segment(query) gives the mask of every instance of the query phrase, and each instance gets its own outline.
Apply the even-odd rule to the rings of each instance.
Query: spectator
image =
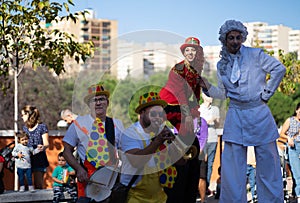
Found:
[[[75,125],[79,125],[77,121],[76,120],[78,116],[78,115],[74,113],[71,110],[67,109],[66,109],[61,111],[61,118],[69,125],[73,123],[74,121],[75,123]],[[80,162],[78,152],[76,147],[75,146],[73,154],[76,159]]]
[[[21,113],[22,118],[25,124],[23,127],[23,131],[29,136],[28,147],[32,148],[39,151],[35,155],[31,156],[31,164],[34,180],[34,189],[43,189],[44,179],[44,175],[49,165],[48,159],[46,154],[46,150],[49,146],[49,141],[48,128],[46,124],[40,121],[40,114],[38,109],[35,106],[27,105],[22,108]]]
[[[208,126],[206,121],[204,118],[200,117],[200,119],[194,119],[194,128],[196,129],[195,132],[199,142],[200,147],[199,158],[198,156],[199,162],[199,166],[200,164],[199,171],[199,182],[198,189],[201,200],[201,203],[205,203],[206,201],[206,191],[207,185],[206,187],[207,181],[207,155],[204,150],[207,143],[208,131]],[[196,122],[195,124],[195,120],[200,122]]]
[[[36,151],[34,152],[33,148],[30,148],[27,146],[28,142],[28,135],[21,131],[16,133],[16,138],[17,136],[18,143],[14,148],[12,152],[12,154],[15,158],[15,164],[17,169],[17,173],[19,178],[20,192],[24,192],[25,190],[25,178],[26,176],[29,191],[34,191],[34,188],[32,182],[32,178],[31,163],[30,156],[34,153],[38,153],[38,149],[34,150]]]
[[[52,174],[53,182],[54,180],[53,187],[53,203],[58,203],[64,196],[64,191],[67,191],[70,195],[72,199],[72,203],[77,201],[77,190],[75,180],[76,179],[72,178],[73,174],[75,177],[75,171],[69,166],[67,164],[62,152],[61,151],[58,155],[58,164],[54,169]]]
[[[216,190],[215,199],[219,199],[220,198],[221,184],[221,166],[219,166],[218,169],[218,173],[219,177],[217,179],[216,184],[217,182]]]
[[[300,103],[298,103],[295,110],[295,114],[291,117],[287,118],[283,125],[280,133],[281,137],[286,138],[288,142],[288,155],[289,163],[291,167],[291,171],[293,176],[293,180],[295,180],[295,195],[296,193],[298,203],[300,203]]]
[[[212,106],[213,98],[209,97],[203,93],[201,95],[203,99],[203,103],[200,106],[199,110],[201,114],[201,116],[205,119],[208,124],[208,137],[206,146],[204,150],[205,150],[205,154],[207,154],[207,190],[209,194],[211,193],[209,189],[210,181],[213,168],[213,165],[215,157],[218,140],[218,135],[216,130],[216,126],[218,126],[220,117],[219,108],[216,106]]]
[[[69,124],[70,124],[79,116],[75,114],[71,111],[72,110],[67,109],[63,110],[61,112],[61,118]]]
[[[250,186],[250,188],[252,200],[251,200],[253,203],[257,201],[256,192],[256,164],[254,148],[253,146],[249,146],[247,152],[247,174],[248,182]]]

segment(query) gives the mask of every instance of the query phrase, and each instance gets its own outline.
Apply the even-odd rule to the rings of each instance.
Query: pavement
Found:
[[[0,203],[5,203],[20,202],[24,203],[28,202],[35,203],[48,203],[52,202],[53,196],[53,190],[51,189],[45,189],[41,190],[35,190],[34,192],[24,191],[26,192],[11,191],[13,190],[7,191],[0,195]],[[64,197],[69,198],[69,196],[66,192]],[[68,200],[64,201],[67,202],[67,201]]]
[[[25,191],[26,192],[10,191],[6,191],[2,194],[0,196],[0,203],[7,203],[20,202],[25,203],[29,202],[34,203],[48,203],[52,202],[53,194],[53,193],[52,189],[46,189],[42,190],[37,190],[33,192]],[[217,199],[212,195],[211,195],[207,197],[206,202],[207,203],[217,203],[220,201]],[[200,198],[198,198],[196,202],[196,203],[200,203]],[[68,199],[64,200],[60,201],[62,202],[68,202]],[[69,197],[67,193],[65,193],[65,197],[67,198]]]
[[[219,201],[219,199],[215,199],[215,196],[211,195],[212,196],[208,196],[206,199],[206,203],[218,203]],[[199,197],[196,202],[196,203],[200,203],[201,202]]]
[[[37,190],[33,192],[25,191],[26,192],[10,191],[6,191],[2,194],[0,196],[0,203],[7,203],[20,202],[24,203],[28,202],[35,203],[48,203],[52,202],[53,194],[53,193],[52,189],[45,189],[41,190]],[[215,195],[208,195],[206,199],[206,203],[218,203],[220,199],[215,199]],[[286,189],[287,189],[289,194],[291,193],[292,187],[292,178],[288,176],[287,181],[287,185]],[[64,195],[65,194],[66,199],[61,202],[68,202],[68,201],[70,197],[65,191]],[[298,201],[295,199],[293,199],[289,198],[291,199],[285,202],[293,203],[295,203]],[[252,198],[251,197],[251,195],[249,191],[248,193],[248,199]],[[200,198],[198,198],[196,202],[196,203],[200,203]]]
[[[286,190],[289,197],[289,199],[284,201],[286,202],[284,203],[297,203],[297,199],[291,197],[292,189],[292,178],[290,177],[288,177],[286,181],[287,181],[287,184],[285,190]],[[210,195],[206,197],[206,203],[218,203],[219,201],[219,199],[215,199],[215,197],[214,195]],[[250,187],[248,183],[247,188],[248,191],[247,196],[248,202],[251,202],[252,194],[251,196]],[[215,183],[211,183],[210,188],[211,192],[216,186]],[[196,203],[200,203],[200,198],[198,198],[196,202]]]

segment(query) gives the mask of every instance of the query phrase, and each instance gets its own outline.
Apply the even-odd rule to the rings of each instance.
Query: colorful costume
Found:
[[[139,202],[158,203],[162,203],[166,201],[166,196],[161,185],[159,181],[159,172],[158,172],[154,157],[152,157],[149,161],[144,167],[143,171],[132,186],[129,192],[129,202]],[[124,152],[128,151],[132,149],[143,149],[150,144],[151,140],[151,134],[145,133],[140,123],[136,122],[124,131],[124,133],[121,138],[121,151]],[[130,163],[125,154],[122,157],[122,164],[123,162],[121,177],[120,182],[125,185],[128,185],[131,179],[136,172],[138,168],[134,168]]]
[[[69,144],[74,147],[77,146],[77,150],[80,158],[81,160],[88,172],[89,177],[91,176],[96,169],[93,165],[86,161],[86,152],[89,141],[90,132],[92,132],[92,128],[94,121],[94,120],[91,115],[87,115],[83,116],[78,116],[76,120],[71,124],[63,139],[63,141]],[[113,122],[115,134],[114,140],[119,141],[122,132],[124,127],[121,121],[117,119],[113,119]],[[78,196],[85,196],[84,189],[86,184],[85,184],[78,182]],[[112,143],[113,146],[116,143]],[[104,122],[104,126],[105,124],[107,122]],[[111,146],[111,144],[108,145]]]
[[[117,161],[116,149],[122,132],[124,128],[122,123],[120,120],[111,118],[106,116],[106,110],[103,114],[106,118],[102,120],[95,115],[93,118],[92,114],[82,116],[78,116],[73,122],[68,129],[65,136],[64,135],[63,141],[73,147],[77,147],[77,151],[80,158],[80,163],[83,168],[87,171],[88,178],[92,177],[91,176],[98,168],[106,166],[110,164],[116,165]],[[110,95],[109,91],[105,90],[101,83],[96,84],[88,87],[88,93],[84,98],[84,102],[88,105],[92,102],[96,103],[99,102],[107,102]],[[78,182],[78,197],[86,198],[85,189],[87,182]],[[104,98],[95,98],[101,95],[107,96]],[[102,153],[103,150],[106,153]],[[109,103],[104,103],[107,105]]]
[[[199,82],[200,82],[200,76],[203,64],[203,50],[198,39],[193,37],[190,37],[186,39],[184,44],[180,48],[186,59],[182,61],[174,66],[170,71],[168,80],[165,86],[160,90],[159,96],[169,104],[165,109],[167,114],[167,118],[174,127],[179,130],[179,135],[187,145],[195,145],[198,151],[196,156],[198,156],[200,149],[198,140],[195,136],[193,129],[186,129],[185,124],[187,117],[198,118],[200,117],[199,110],[198,112],[201,89]],[[199,171],[199,164],[197,159],[189,160],[183,165],[175,164],[177,172],[177,178],[173,187],[174,188],[165,188],[168,198],[167,202],[173,203],[188,202],[195,202],[198,191]],[[189,61],[188,57],[184,54],[187,48],[193,48],[196,53],[192,61]],[[193,68],[191,64],[195,65]]]
[[[195,69],[190,67],[189,63],[184,60],[174,66],[170,71],[168,80],[166,84],[159,93],[160,97],[168,103],[168,106],[166,107],[167,119],[178,129],[180,129],[180,131],[183,136],[186,134],[183,126],[181,126],[182,121],[184,121],[186,115],[192,115],[193,118],[201,116],[198,111],[199,106],[200,94],[201,91],[198,78],[199,76]],[[190,112],[182,112],[180,105],[184,105],[188,106]],[[188,100],[192,97],[193,99],[192,101]]]

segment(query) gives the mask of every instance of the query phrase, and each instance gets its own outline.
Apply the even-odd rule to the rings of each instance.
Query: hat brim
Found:
[[[108,99],[110,95],[111,94],[107,91],[101,91],[101,92],[93,94],[92,94],[85,96],[84,101],[86,104],[89,104],[89,100],[94,97],[96,96],[103,95],[107,96]]]
[[[194,44],[184,44],[182,45],[181,45],[180,49],[183,54],[186,47],[193,47],[197,49],[197,50],[201,48],[201,46]]]
[[[163,108],[167,106],[167,102],[163,100],[154,100],[156,101],[152,101],[139,105],[135,110],[135,112],[139,114],[141,110],[145,108],[150,106],[159,105],[163,107]]]

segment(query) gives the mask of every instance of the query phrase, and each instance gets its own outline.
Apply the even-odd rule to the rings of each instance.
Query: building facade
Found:
[[[138,78],[147,78],[155,72],[163,71],[172,66],[183,58],[179,50],[180,44],[170,44],[162,42],[151,42],[145,39],[143,43],[122,39],[124,38],[118,36],[118,23],[116,20],[102,19],[97,19],[93,10],[88,10],[89,14],[86,16],[86,20],[81,19],[76,23],[63,21],[51,26],[73,34],[80,42],[85,42],[89,40],[93,41],[95,48],[94,56],[88,60],[85,64],[82,63],[78,64],[74,61],[66,59],[65,68],[68,73],[77,73],[83,70],[99,70],[103,72],[108,73],[114,76],[118,79],[124,79],[128,76]],[[291,52],[296,52],[300,57],[300,30],[295,30],[283,25],[269,25],[265,22],[248,22],[243,24],[247,27],[248,35],[245,45],[252,47],[261,47],[269,51],[273,51],[275,57],[279,57],[279,50],[283,50],[284,54]],[[214,46],[205,46],[204,51],[206,62],[206,66],[210,70],[216,70],[217,64],[220,58],[221,44]]]
[[[111,74],[113,74],[115,71],[111,69],[111,64],[117,57],[117,42],[114,40],[117,39],[118,26],[118,22],[116,20],[102,19],[97,19],[93,10],[87,9],[88,13],[85,19],[81,17],[75,22],[65,20],[45,26],[49,29],[59,29],[74,35],[75,39],[79,42],[86,42],[91,41],[94,43],[95,49],[94,55],[85,63],[81,62],[78,65],[74,60],[66,59],[65,62],[65,69],[68,74],[76,74],[81,71],[90,69],[102,71]]]

